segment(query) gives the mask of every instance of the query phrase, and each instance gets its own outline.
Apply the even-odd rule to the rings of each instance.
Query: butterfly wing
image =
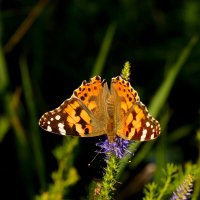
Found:
[[[157,120],[156,120],[149,114],[147,109],[145,105],[141,102],[139,97],[136,91],[132,87],[129,82],[125,80],[119,76],[112,79],[111,86],[111,94],[115,100],[115,112],[114,117],[116,134],[124,139],[128,140],[145,141],[155,139],[160,133],[160,126]]]
[[[88,84],[85,80],[80,87],[76,89],[71,97],[63,102],[59,107],[51,111],[47,112],[40,118],[39,123],[40,126],[47,131],[59,134],[66,135],[71,135],[85,137],[91,137],[100,135],[105,134],[105,129],[106,119],[104,115],[105,111],[105,103],[106,99],[109,94],[107,83],[98,76],[93,77]]]

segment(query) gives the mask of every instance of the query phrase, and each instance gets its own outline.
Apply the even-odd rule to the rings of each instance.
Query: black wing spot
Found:
[[[96,76],[96,80],[101,80],[101,77],[100,76]]]
[[[84,80],[82,83],[84,86],[88,83]]]
[[[89,133],[89,129],[87,128],[84,129],[85,133],[83,134],[88,135]]]
[[[77,108],[75,109],[76,113],[75,116],[80,116],[80,114],[82,110],[81,108]],[[79,121],[79,123],[80,123],[80,122]]]
[[[82,96],[79,98],[83,101],[86,99],[84,98],[86,97]]]
[[[130,136],[129,135],[129,131],[126,131],[126,137]]]

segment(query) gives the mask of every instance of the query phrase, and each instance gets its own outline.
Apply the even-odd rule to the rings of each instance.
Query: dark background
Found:
[[[111,78],[120,74],[125,61],[130,61],[132,66],[130,79],[132,85],[138,92],[143,102],[148,105],[159,87],[167,76],[169,71],[193,36],[199,37],[200,27],[200,4],[199,0],[166,1],[150,0],[92,1],[86,0],[64,1],[0,0],[0,35],[1,53],[5,60],[5,71],[0,71],[2,80],[7,76],[6,83],[0,86],[0,113],[1,119],[7,119],[1,123],[1,139],[0,150],[1,160],[0,168],[1,196],[5,199],[31,199],[37,194],[47,189],[47,185],[51,182],[51,172],[57,168],[57,163],[51,152],[57,145],[61,144],[63,137],[47,133],[38,128],[37,121],[43,113],[56,107],[71,96],[72,92],[80,85],[83,80],[88,80],[95,72],[95,65],[106,34],[110,27],[114,27],[113,32],[113,37],[101,69],[100,75],[110,83]],[[197,162],[198,148],[196,137],[196,133],[199,127],[200,61],[200,46],[197,42],[176,78],[169,95],[163,108],[159,113],[158,119],[162,121],[162,116],[169,112],[168,121],[163,130],[165,144],[165,161],[184,164],[188,161]],[[70,198],[77,199],[87,195],[87,186],[92,179],[99,179],[102,175],[103,162],[101,157],[90,169],[87,165],[95,155],[95,147],[96,138],[86,139],[81,138],[79,148],[76,153],[75,165],[82,179],[71,189]],[[45,183],[41,189],[35,168],[34,149],[36,142],[44,158],[45,172]],[[21,36],[16,31],[27,17],[38,2],[40,2],[38,9],[42,8],[36,17],[32,17],[33,23],[29,26],[23,23],[22,28],[28,28],[16,43],[9,43],[12,36]],[[24,61],[27,65],[28,73],[30,77],[32,96],[28,101],[24,90],[29,90],[21,77],[28,77],[20,66]],[[148,155],[131,174],[125,185],[128,185],[135,176],[150,161]],[[9,110],[9,102],[16,102],[15,111]],[[141,189],[128,198],[137,197],[141,199]],[[28,149],[28,160],[21,154]],[[21,147],[23,137],[28,148]],[[31,131],[37,136],[33,143]],[[19,136],[21,126],[25,136]],[[178,138],[171,143],[169,139],[174,137]],[[29,103],[35,105],[30,110]],[[18,124],[12,117],[16,115]],[[76,197],[79,190],[80,196]]]

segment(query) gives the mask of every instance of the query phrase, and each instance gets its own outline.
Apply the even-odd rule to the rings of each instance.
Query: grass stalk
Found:
[[[33,153],[34,155],[35,162],[34,162],[36,167],[39,180],[41,185],[41,189],[45,189],[44,188],[46,184],[45,177],[45,167],[43,151],[42,147],[40,134],[39,131],[38,122],[35,105],[33,93],[31,83],[31,79],[29,75],[27,64],[25,60],[25,58],[21,58],[20,63],[20,68],[21,72],[23,89],[27,106],[29,116],[28,119],[29,119],[27,123],[29,123],[30,127],[31,140]]]
[[[99,53],[97,57],[96,62],[94,66],[93,71],[91,75],[92,77],[96,75],[101,75],[103,70],[104,64],[105,66],[106,59],[110,49],[114,35],[116,27],[116,25],[115,23],[111,23],[108,28],[102,43]]]

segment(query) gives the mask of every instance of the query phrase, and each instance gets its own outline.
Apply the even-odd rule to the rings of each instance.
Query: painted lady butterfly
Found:
[[[155,139],[160,133],[160,127],[159,122],[152,117],[145,106],[141,101],[136,91],[131,87],[130,83],[119,76],[112,78],[110,92],[105,80],[102,80],[100,76],[96,76],[91,78],[90,82],[83,81],[82,85],[77,89],[76,89],[71,97],[63,102],[59,107],[51,111],[45,113],[39,120],[39,124],[44,130],[63,135],[69,135],[85,137],[92,137],[107,134],[109,141],[112,142],[116,136],[118,136],[126,140],[145,141]]]

